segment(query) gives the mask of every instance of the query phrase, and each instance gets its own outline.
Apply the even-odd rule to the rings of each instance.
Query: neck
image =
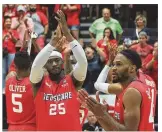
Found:
[[[111,19],[109,18],[106,20],[104,19],[105,22],[107,22]]]
[[[145,43],[140,43],[140,46],[143,47],[147,44]]]
[[[144,25],[141,25],[136,28],[140,29],[143,29],[144,27]]]
[[[60,73],[56,74],[49,73],[49,76],[52,81],[57,81],[55,82],[59,83],[65,75],[64,72],[64,71],[63,69]]]
[[[132,81],[136,80],[136,75],[135,75],[131,77],[128,78],[130,79],[128,79],[124,82],[121,83],[124,88],[128,88],[127,87]]]
[[[16,78],[19,80],[21,80],[25,78],[25,77],[29,77],[29,74],[31,73],[24,71],[26,72],[20,71],[15,72],[17,73]]]
[[[5,27],[6,30],[9,30],[11,28],[9,27]]]

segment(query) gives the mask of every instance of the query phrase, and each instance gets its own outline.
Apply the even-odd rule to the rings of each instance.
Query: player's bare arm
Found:
[[[83,49],[80,44],[79,44],[77,40],[74,39],[69,30],[67,25],[64,13],[60,10],[58,11],[57,12],[57,13],[59,17],[58,19],[56,16],[57,21],[58,21],[63,33],[65,36],[68,42],[70,42],[70,47],[77,61],[77,63],[74,68],[74,70],[73,70],[71,75],[73,80],[73,82],[77,89],[81,88],[82,85],[84,80],[85,80],[86,75],[87,71],[87,60]]]
[[[124,124],[121,124],[115,120],[115,119],[110,116],[104,108],[102,104],[98,103],[94,98],[90,97],[88,97],[87,102],[88,103],[86,103],[89,109],[94,113],[102,127],[107,131],[109,130],[122,131],[137,131],[138,129],[139,124],[140,120],[140,112],[141,98],[141,94],[137,90],[133,88],[129,88],[126,92],[123,97],[124,115]]]

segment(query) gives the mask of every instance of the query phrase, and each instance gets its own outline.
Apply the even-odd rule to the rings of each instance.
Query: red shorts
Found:
[[[36,124],[25,124],[17,125],[13,125],[9,124],[8,131],[36,131]]]

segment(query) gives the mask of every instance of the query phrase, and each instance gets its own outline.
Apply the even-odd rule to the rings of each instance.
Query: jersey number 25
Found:
[[[61,104],[50,104],[49,115],[58,115],[56,114],[62,115],[66,113],[65,106],[64,108],[64,103],[59,103]]]

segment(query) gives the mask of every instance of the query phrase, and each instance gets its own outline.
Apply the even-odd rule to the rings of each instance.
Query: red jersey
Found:
[[[65,76],[58,84],[51,80],[47,74],[44,78],[35,98],[36,112],[37,117],[36,115],[37,130],[50,130],[57,131],[55,130],[70,131],[81,131],[82,129],[80,122],[80,112],[79,114],[80,105],[79,101],[77,99],[77,92],[73,83],[72,79],[70,75]]]
[[[127,89],[131,87],[137,89],[141,94],[142,98],[142,102],[140,110],[140,120],[138,128],[138,131],[154,131],[154,111],[156,99],[156,94],[154,90],[155,88],[155,83],[150,87],[141,81],[139,80],[135,80],[137,81],[133,81],[122,93],[120,93],[116,101],[114,111],[114,118],[122,124],[124,124],[124,109],[122,99],[123,101],[123,96]],[[151,84],[151,82],[146,82],[149,83]],[[144,80],[144,79],[145,78],[141,79]]]
[[[33,93],[31,84],[29,80],[29,77],[27,77],[22,80],[17,80],[16,77],[10,77],[6,82],[6,88],[5,88],[7,113],[7,122],[12,125],[15,125],[36,124],[36,117],[34,101]]]
[[[109,52],[108,47],[105,43],[104,45],[104,39],[102,39],[97,42],[97,46],[105,53],[106,57],[106,64],[109,58]],[[113,40],[110,40],[109,42],[111,46],[117,47],[117,42],[114,38]]]
[[[88,109],[82,106],[81,106],[79,111],[80,115],[80,123],[83,127],[83,125],[86,119],[88,113]]]

